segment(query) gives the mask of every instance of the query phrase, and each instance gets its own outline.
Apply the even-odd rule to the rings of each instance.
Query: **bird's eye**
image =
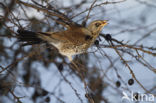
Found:
[[[98,27],[102,24],[100,23],[95,23],[95,26]]]

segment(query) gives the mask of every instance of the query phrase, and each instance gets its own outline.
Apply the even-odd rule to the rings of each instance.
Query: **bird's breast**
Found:
[[[66,56],[80,54],[86,52],[88,48],[88,44],[77,45],[69,44],[63,44],[59,51],[61,54]]]

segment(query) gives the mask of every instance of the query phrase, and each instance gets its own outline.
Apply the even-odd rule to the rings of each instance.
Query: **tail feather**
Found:
[[[37,33],[31,31],[23,30],[18,30],[17,33],[18,31],[18,36],[17,34],[18,39],[20,42],[24,42],[23,45],[23,46],[28,45],[39,44],[44,42],[45,41],[39,38]]]

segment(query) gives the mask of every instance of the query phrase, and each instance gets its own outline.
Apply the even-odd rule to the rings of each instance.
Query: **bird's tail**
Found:
[[[39,39],[38,33],[32,32],[33,31],[23,30],[18,30],[17,33],[18,33],[17,37],[20,42],[23,42],[23,46],[28,45],[39,44],[44,42],[44,39],[43,41],[40,37]]]

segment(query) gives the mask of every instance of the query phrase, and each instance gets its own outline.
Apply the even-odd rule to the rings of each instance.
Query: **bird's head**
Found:
[[[88,25],[87,29],[88,27],[89,31],[91,31],[95,37],[96,36],[99,35],[99,34],[104,26],[108,24],[107,21],[108,20],[97,20],[92,22]]]

